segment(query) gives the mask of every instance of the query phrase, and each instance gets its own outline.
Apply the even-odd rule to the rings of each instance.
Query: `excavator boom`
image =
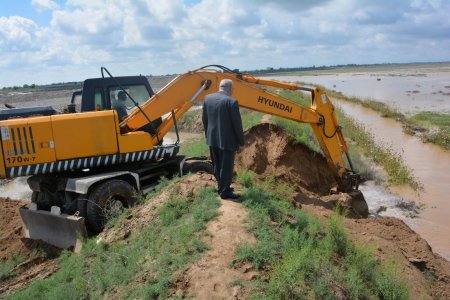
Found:
[[[347,169],[343,156],[347,156],[348,148],[339,125],[336,119],[333,105],[323,90],[317,87],[311,88],[302,86],[292,83],[256,78],[248,74],[236,73],[224,68],[220,71],[202,68],[178,76],[141,106],[141,110],[136,110],[120,123],[122,133],[135,131],[147,124],[149,119],[152,120],[173,110],[177,120],[196,103],[202,101],[207,94],[217,91],[221,79],[231,79],[234,84],[233,97],[237,99],[241,107],[277,116],[298,122],[310,124],[329,165],[333,171],[338,182],[340,190],[348,191],[357,186],[358,176],[353,171]],[[311,106],[307,107],[284,98],[260,87],[267,86],[291,90],[299,90],[311,93]],[[162,123],[159,129],[160,140],[173,126],[173,121],[171,116]]]

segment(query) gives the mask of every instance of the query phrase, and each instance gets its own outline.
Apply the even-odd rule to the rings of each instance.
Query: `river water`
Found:
[[[398,217],[402,219],[414,230],[427,240],[435,252],[450,260],[450,152],[431,144],[425,144],[415,137],[403,133],[401,124],[391,119],[383,118],[377,113],[359,105],[333,99],[333,103],[344,111],[347,115],[363,124],[374,135],[377,142],[389,145],[397,152],[402,154],[405,162],[413,171],[414,175],[423,186],[424,190],[418,195],[410,189],[405,187],[389,187],[388,190],[371,182],[360,186],[372,212],[381,206],[388,208],[379,214]],[[329,74],[314,76],[273,76],[269,78],[284,81],[299,82],[307,82],[324,86],[342,92],[347,95],[362,98],[371,98],[399,108],[403,113],[411,113],[421,111],[436,111],[450,113],[450,65],[440,66],[432,68],[426,65],[422,69],[390,70],[368,70],[364,72]],[[398,203],[414,201],[425,206],[417,218],[411,218],[410,214],[398,208]],[[415,77],[410,74],[420,74]]]

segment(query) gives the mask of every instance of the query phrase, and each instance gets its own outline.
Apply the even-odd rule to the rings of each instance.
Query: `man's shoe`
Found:
[[[228,190],[228,191],[233,192],[234,192],[234,188],[232,187],[231,186]],[[219,191],[220,190],[216,188],[216,193],[217,191],[220,195]]]
[[[221,199],[239,199],[240,197],[241,196],[232,192],[228,192],[230,193],[223,193],[220,195]]]

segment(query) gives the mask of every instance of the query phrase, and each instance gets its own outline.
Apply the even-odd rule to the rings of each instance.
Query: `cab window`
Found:
[[[104,109],[104,100],[103,93],[101,88],[95,88],[94,93],[94,109],[98,111]]]
[[[122,86],[126,92],[140,105],[142,104],[150,98],[148,91],[145,85],[132,85],[126,86]],[[119,92],[123,90],[118,87],[112,87],[109,91],[111,103],[111,107],[113,108],[119,105]],[[126,109],[128,114],[132,112],[136,107],[131,99],[127,95],[125,103]]]

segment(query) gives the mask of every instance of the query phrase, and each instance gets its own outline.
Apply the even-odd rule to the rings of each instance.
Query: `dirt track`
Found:
[[[237,157],[237,162],[241,168],[253,170],[262,178],[273,175],[278,179],[284,180],[296,187],[297,195],[293,200],[306,211],[325,219],[331,213],[336,199],[325,194],[335,183],[325,161],[321,156],[300,145],[293,145],[289,137],[280,129],[272,125],[263,124],[253,128],[246,133],[247,146]],[[411,285],[411,298],[437,299],[450,299],[450,263],[438,255],[433,253],[428,243],[401,221],[393,218],[365,219],[357,219],[347,218],[344,224],[349,231],[351,238],[362,243],[370,243],[376,248],[375,255],[381,260],[392,257],[397,259]],[[245,291],[233,289],[228,285],[221,285],[223,280],[231,281],[235,279],[250,280],[256,274],[247,274],[251,267],[243,270],[230,268],[230,261],[234,254],[234,246],[239,239],[248,235],[242,222],[245,212],[240,204],[222,202],[221,216],[209,224],[208,229],[211,233],[210,250],[205,253],[202,259],[185,274],[185,279],[173,294],[196,295],[200,298],[206,299],[211,296],[215,299],[224,294],[235,299],[245,299]],[[16,276],[0,282],[0,298],[15,290],[23,288],[35,280],[45,278],[57,270],[57,263],[51,258],[59,255],[54,250],[39,243],[31,243],[20,238],[21,224],[17,209],[22,203],[0,197],[0,257],[2,261],[18,255],[28,259],[14,269]],[[105,232],[100,236],[107,242],[125,238],[130,233],[152,222],[155,209],[166,199],[162,193],[147,206],[138,208],[133,218],[124,223],[124,227],[118,232]],[[183,179],[180,183],[180,194],[196,192],[194,187],[214,185],[213,178],[209,175],[196,175]],[[216,276],[218,270],[226,267],[226,279]],[[207,279],[211,281],[206,284],[198,284]],[[232,222],[236,222],[231,230]]]

